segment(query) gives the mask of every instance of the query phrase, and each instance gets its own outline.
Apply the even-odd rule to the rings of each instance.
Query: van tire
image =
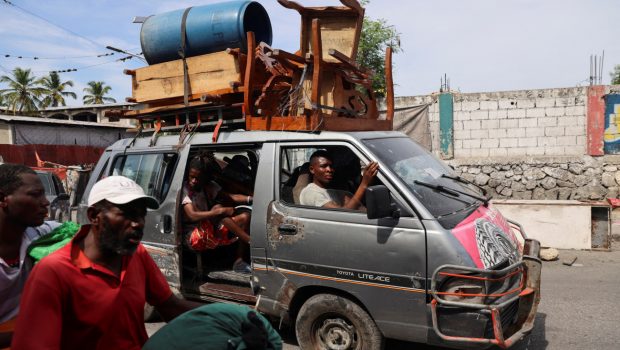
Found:
[[[329,294],[319,294],[312,297],[305,302],[297,315],[295,329],[298,342],[301,349],[325,350],[323,349],[380,350],[384,348],[384,338],[374,321],[367,312],[354,302],[346,298]]]

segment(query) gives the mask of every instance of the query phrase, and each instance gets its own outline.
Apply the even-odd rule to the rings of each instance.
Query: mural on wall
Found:
[[[605,96],[605,121],[604,144],[604,152],[607,154],[620,154],[620,94],[610,94]]]

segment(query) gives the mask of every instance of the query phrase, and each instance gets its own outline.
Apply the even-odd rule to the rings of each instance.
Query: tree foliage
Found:
[[[72,87],[74,82],[70,81],[62,82],[59,75],[55,72],[46,77],[40,78],[33,75],[30,69],[23,69],[17,66],[10,75],[0,76],[0,83],[8,84],[8,88],[0,89],[0,105],[4,106],[15,114],[33,114],[41,108],[60,106],[66,106],[65,97],[77,98],[75,92],[67,91],[67,87]]]
[[[378,97],[384,97],[386,92],[385,69],[385,55],[387,47],[391,47],[394,54],[401,51],[399,33],[394,27],[388,24],[386,20],[382,19],[375,20],[365,17],[364,19],[358,51],[357,60],[361,67],[367,68],[374,72],[372,87]],[[360,1],[363,6],[368,4],[369,0]]]
[[[110,92],[112,88],[108,86],[102,81],[90,81],[87,88],[84,88],[85,95],[83,97],[83,102],[86,104],[103,104],[107,102],[114,103],[117,101],[113,98],[105,96]]]
[[[620,65],[616,65],[614,68],[613,72],[610,73],[611,79],[611,84],[616,85],[620,85]]]
[[[73,81],[69,80],[62,83],[59,76],[57,72],[52,72],[49,76],[41,78],[41,82],[42,86],[46,89],[44,98],[42,101],[42,108],[62,106],[66,105],[65,97],[70,97],[76,100],[77,96],[74,92],[66,91],[67,87],[73,87]]]
[[[18,112],[28,114],[37,111],[41,103],[41,97],[45,94],[46,90],[41,86],[42,80],[31,74],[31,70],[17,67],[13,71],[11,75],[6,75],[0,76],[0,83],[6,83],[9,88],[0,90],[0,95],[3,95],[7,108],[15,114]]]

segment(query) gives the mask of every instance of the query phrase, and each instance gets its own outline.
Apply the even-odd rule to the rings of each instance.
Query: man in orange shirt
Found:
[[[25,286],[11,349],[140,349],[148,338],[144,325],[143,312],[145,301],[154,306],[164,319],[169,320],[184,312],[200,305],[180,299],[173,295],[163,275],[141,243],[147,208],[157,209],[159,205],[155,198],[145,195],[143,189],[133,181],[121,176],[110,176],[95,184],[89,194],[87,216],[91,224],[82,226],[71,243],[40,261],[33,270]]]

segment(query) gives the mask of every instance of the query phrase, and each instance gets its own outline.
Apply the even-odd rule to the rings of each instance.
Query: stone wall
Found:
[[[579,156],[537,157],[511,157],[488,159],[468,159],[454,160],[448,161],[462,177],[486,189],[493,198],[529,199],[590,200],[602,200],[606,198],[618,198],[620,190],[620,156],[615,155],[601,157]]]

